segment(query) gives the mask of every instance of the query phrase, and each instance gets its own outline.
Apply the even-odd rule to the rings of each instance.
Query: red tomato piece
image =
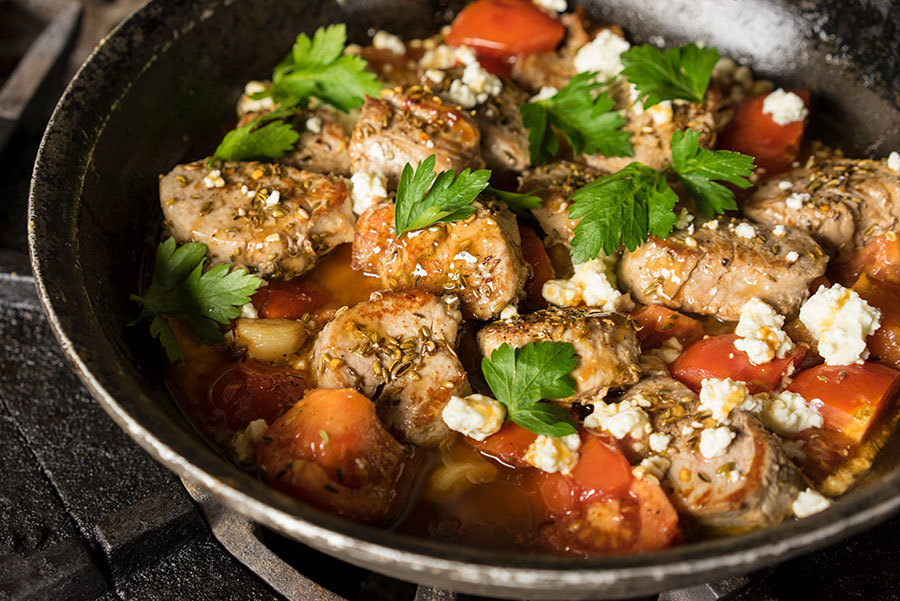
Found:
[[[544,283],[555,277],[555,272],[546,249],[542,241],[531,227],[519,225],[519,228],[523,258],[526,263],[531,266],[533,271],[532,275],[525,284],[525,291],[526,295],[523,304],[523,310],[530,311],[546,308],[547,304],[541,293]]]
[[[399,482],[408,458],[403,446],[390,435],[377,418],[374,403],[352,389],[314,389],[270,426],[258,448],[257,457],[264,479],[277,489],[339,515],[362,521],[379,521],[387,516],[400,492]]]
[[[633,312],[632,316],[641,327],[638,336],[643,349],[657,348],[670,338],[675,337],[686,348],[704,336],[704,329],[702,323],[695,319],[661,305],[652,304],[641,307]]]
[[[564,28],[559,20],[540,10],[530,0],[476,0],[464,8],[454,20],[445,42],[450,45],[465,45],[476,49],[480,57],[488,59],[485,63],[496,68],[497,58],[502,62],[509,57],[554,49],[564,37]]]
[[[300,373],[274,369],[248,361],[237,364],[224,371],[210,386],[207,394],[212,413],[219,415],[228,429],[236,432],[246,427],[252,421],[263,418],[269,424],[297,402],[308,388],[310,383]]]
[[[756,393],[773,390],[778,386],[784,373],[790,365],[799,365],[807,353],[805,347],[797,345],[791,355],[781,359],[775,359],[763,365],[753,365],[744,351],[737,350],[733,345],[737,337],[734,333],[706,337],[686,349],[670,366],[670,373],[693,390],[700,391],[702,380],[709,378],[728,378],[746,383],[751,393]]]
[[[859,443],[888,405],[895,399],[900,388],[900,371],[875,363],[866,363],[858,365],[838,366],[821,365],[799,372],[787,389],[802,396],[817,407],[824,420],[823,429],[841,433],[853,442]]]
[[[763,105],[768,92],[744,100],[735,107],[733,117],[718,139],[718,148],[736,151],[755,157],[757,166],[765,169],[767,177],[782,172],[788,169],[797,156],[802,140],[805,122],[796,122],[783,125],[777,124],[768,113],[763,113]],[[808,109],[810,105],[811,95],[809,88],[788,90],[802,97]]]
[[[251,299],[260,317],[270,318],[300,319],[305,314],[312,313],[329,302],[331,295],[315,283],[301,278],[290,280],[273,280],[266,286],[259,289]]]
[[[527,465],[523,459],[528,448],[536,439],[536,435],[528,430],[511,421],[507,421],[499,431],[480,442],[468,438],[465,440],[484,453],[509,465],[522,467]]]
[[[797,434],[794,440],[801,441],[805,457],[800,464],[804,473],[810,477],[815,483],[820,483],[833,474],[848,458],[856,445],[853,441],[840,433],[816,428],[810,428]]]
[[[871,305],[881,310],[881,324],[874,334],[867,338],[867,345],[870,351],[870,359],[892,367],[900,369],[900,284],[894,284],[881,281],[863,273],[853,285],[852,289]]]
[[[856,281],[861,274],[866,273],[874,278],[894,284],[900,284],[900,238],[895,232],[888,232],[877,237],[863,247],[856,250],[851,258],[847,262],[837,266],[837,273],[841,282],[848,286]]]

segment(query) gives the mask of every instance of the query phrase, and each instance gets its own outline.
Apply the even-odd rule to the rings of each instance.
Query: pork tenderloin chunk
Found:
[[[414,166],[431,155],[436,155],[435,172],[451,170],[461,171],[466,168],[479,169],[485,165],[480,151],[481,134],[473,117],[466,111],[445,103],[419,86],[406,89],[383,90],[379,99],[367,97],[350,141],[350,168],[353,173],[363,171],[385,175],[390,186],[396,187],[404,166],[408,163]]]
[[[816,242],[804,232],[786,227],[781,236],[774,234],[772,225],[751,225],[748,221],[722,218],[696,226],[693,235],[686,230],[677,230],[664,239],[653,237],[633,251],[625,251],[618,266],[618,284],[631,293],[633,300],[643,304],[657,303],[679,311],[717,316],[725,320],[738,321],[743,304],[755,296],[771,305],[782,315],[794,316],[809,294],[809,284],[824,273],[828,258]]]
[[[574,60],[577,50],[593,39],[593,35],[606,28],[610,28],[624,38],[624,34],[619,26],[593,27],[582,8],[578,7],[574,13],[563,13],[560,18],[566,30],[566,36],[560,48],[551,52],[532,53],[521,57],[512,65],[512,77],[515,82],[530,93],[536,93],[543,87],[547,86],[559,89],[565,86],[577,73]],[[590,34],[587,29],[592,29]]]
[[[379,275],[385,287],[396,290],[419,288],[439,294],[452,293],[459,296],[463,314],[468,318],[489,319],[499,314],[504,307],[517,302],[531,271],[522,258],[520,238],[515,218],[502,204],[485,200],[474,214],[465,220],[449,223],[438,223],[424,229],[405,233],[397,239],[394,233],[394,204],[382,203],[370,207],[359,218],[354,239],[352,263],[353,269]]]
[[[517,349],[530,342],[552,341],[569,343],[573,346],[578,362],[571,374],[576,383],[576,391],[574,395],[558,402],[573,403],[605,394],[607,389],[628,386],[637,382],[641,374],[639,365],[640,347],[636,334],[635,324],[629,316],[620,313],[589,309],[565,309],[551,308],[487,324],[477,333],[477,341],[482,354],[487,357],[504,343]]]
[[[743,212],[750,219],[761,223],[788,226],[806,231],[827,251],[840,261],[847,260],[854,251],[884,233],[897,230],[900,225],[900,172],[889,169],[884,161],[834,158],[796,169],[766,181],[743,205]]]
[[[470,392],[467,377],[454,349],[462,316],[453,303],[422,290],[411,290],[403,292],[375,292],[370,299],[338,313],[323,329],[314,343],[313,356],[318,386],[328,388],[353,388],[377,402],[379,416],[389,428],[410,442],[420,445],[434,445],[450,433],[440,414],[452,395],[463,396]]]
[[[639,400],[644,404],[655,432],[667,433],[671,438],[668,448],[662,453],[671,463],[661,481],[679,513],[700,526],[725,531],[742,531],[771,526],[792,516],[792,502],[806,486],[802,473],[786,455],[780,439],[765,429],[756,417],[742,410],[732,411],[727,425],[736,435],[722,455],[712,458],[703,457],[698,447],[702,428],[719,426],[707,413],[698,413],[698,396],[680,382],[665,376],[647,378],[630,389],[621,400]]]
[[[319,258],[341,244],[352,241],[355,222],[345,180],[340,177],[319,174],[281,165],[252,162],[226,162],[213,169],[206,168],[201,160],[176,167],[159,181],[160,196],[166,227],[179,243],[191,241],[205,243],[211,264],[225,263],[245,267],[266,277],[287,278],[299,275],[311,269]]]
[[[571,161],[557,161],[526,170],[519,179],[518,191],[522,193],[533,193],[542,199],[541,207],[530,210],[548,237],[546,242],[548,246],[558,244],[569,248],[574,235],[574,229],[579,221],[568,217],[570,205],[569,199],[575,190],[607,174],[603,171]]]

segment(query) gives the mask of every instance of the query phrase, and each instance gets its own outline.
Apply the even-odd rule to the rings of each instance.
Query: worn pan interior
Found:
[[[136,312],[127,295],[135,289],[142,252],[161,218],[156,192],[157,176],[177,163],[202,156],[226,126],[243,81],[266,76],[297,34],[334,21],[347,22],[353,39],[364,42],[367,29],[384,27],[409,37],[429,33],[451,18],[457,5],[410,1],[313,2],[276,0],[150,2],[104,41],[69,87],[48,128],[34,174],[28,227],[34,272],[53,328],[84,382],[109,413],[146,450],[177,473],[200,482],[231,507],[276,530],[343,559],[391,575],[459,590],[500,596],[540,598],[632,596],[747,571],[832,542],[886,518],[900,503],[900,454],[894,439],[865,483],[822,514],[760,532],[643,555],[582,560],[488,552],[410,538],[344,521],[289,499],[232,466],[204,444],[177,410],[161,383],[159,348],[143,334],[123,327]],[[864,2],[715,2],[711,0],[607,0],[585,3],[597,18],[621,23],[636,40],[671,44],[700,39],[736,58],[751,59],[761,72],[785,84],[811,84],[818,102],[817,133],[828,140],[841,140],[849,152],[881,155],[900,147],[897,22],[890,22],[890,4]]]

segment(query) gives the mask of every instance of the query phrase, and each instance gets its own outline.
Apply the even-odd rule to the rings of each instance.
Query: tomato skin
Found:
[[[875,238],[863,247],[855,251],[848,261],[837,266],[837,273],[841,282],[845,285],[851,285],[861,274],[865,273],[876,279],[890,283],[900,285],[900,236],[893,232],[888,232]]]
[[[820,365],[797,373],[787,390],[801,395],[809,402],[816,405],[824,420],[823,429],[841,433],[855,443],[859,443],[885,409],[895,398],[900,387],[900,371],[875,363],[869,362],[857,365],[837,366]]]
[[[659,348],[668,338],[675,337],[686,348],[704,336],[704,326],[697,320],[661,305],[652,304],[641,307],[633,312],[632,316],[641,327],[637,334],[643,349]]]
[[[260,288],[253,296],[251,300],[261,318],[272,318],[301,319],[303,315],[312,313],[326,304],[330,299],[330,294],[313,282],[301,278],[290,280],[271,280],[267,286]]]
[[[274,369],[248,360],[228,368],[214,380],[207,392],[207,398],[211,408],[210,413],[220,416],[226,427],[230,430],[236,432],[246,427],[252,421],[263,418],[269,424],[291,407],[301,398],[311,384],[300,373]]]
[[[313,389],[269,427],[258,447],[257,458],[264,479],[277,489],[342,516],[361,521],[377,521],[385,518],[390,512],[396,498],[401,494],[399,482],[408,460],[404,447],[390,435],[377,419],[374,403],[364,396],[351,389]]]
[[[709,378],[729,378],[733,380],[745,382],[751,393],[756,393],[773,390],[778,386],[784,373],[791,364],[799,366],[806,354],[805,346],[796,345],[791,355],[758,366],[751,363],[745,352],[737,350],[734,345],[737,336],[732,333],[706,337],[689,347],[670,365],[670,371],[673,377],[679,380],[696,392],[701,388],[702,380]]]
[[[474,48],[487,64],[496,66],[497,58],[502,62],[509,57],[554,49],[563,38],[565,31],[560,21],[543,12],[528,0],[477,0],[465,6],[454,20],[446,39],[447,45],[465,45]]]
[[[555,277],[555,272],[546,249],[542,241],[531,227],[519,225],[522,252],[525,263],[532,266],[533,273],[524,286],[526,295],[523,301],[523,310],[532,311],[548,307],[542,293],[543,284]]]
[[[851,288],[855,291],[867,302],[881,311],[880,327],[872,335],[867,338],[867,343],[870,353],[870,360],[875,360],[885,365],[900,369],[900,284],[894,284],[880,281],[863,272]]]
[[[480,442],[467,438],[466,441],[482,452],[506,464],[518,467],[527,467],[528,465],[523,459],[528,448],[536,439],[536,435],[523,427],[511,421],[507,421],[499,431]]]
[[[744,100],[735,107],[733,117],[720,136],[717,144],[718,148],[736,151],[755,157],[757,166],[765,169],[767,177],[790,169],[792,161],[796,160],[803,136],[805,122],[796,122],[783,125],[777,124],[769,114],[763,112],[763,105],[768,93],[763,93]],[[809,88],[788,90],[800,96],[809,110],[811,95]]]

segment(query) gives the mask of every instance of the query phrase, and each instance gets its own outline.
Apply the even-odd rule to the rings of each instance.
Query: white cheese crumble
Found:
[[[598,80],[602,81],[618,75],[624,69],[619,55],[631,48],[630,44],[623,38],[617,35],[611,29],[604,29],[597,34],[593,40],[579,49],[574,58],[574,65],[577,72],[596,71]]]
[[[438,69],[442,70],[452,68],[458,64],[467,65],[477,61],[477,57],[474,51],[470,47],[464,46],[454,46],[440,45],[432,49],[427,50],[419,61],[419,65],[424,69]]]
[[[443,421],[450,429],[480,442],[499,431],[503,425],[506,415],[505,407],[498,400],[479,394],[473,394],[466,397],[452,396],[442,412]]]
[[[640,405],[649,406],[650,402],[638,397],[616,403],[605,403],[601,401],[593,404],[593,412],[584,419],[584,427],[602,430],[607,432],[618,440],[630,435],[634,438],[640,438],[651,433],[652,429],[648,415]]]
[[[672,121],[674,116],[672,104],[671,100],[665,100],[646,109],[645,112],[649,114],[655,125],[663,125]]]
[[[536,102],[549,99],[556,95],[558,93],[558,89],[554,87],[550,86],[542,86],[538,92],[533,97],[529,99],[529,102]]]
[[[783,180],[778,183],[778,188],[783,191],[785,191],[793,187],[793,183],[787,180]]]
[[[255,190],[249,189],[247,185],[241,185],[241,193],[251,199],[255,197],[257,193]],[[244,214],[240,212],[244,209],[239,209],[239,213],[242,217]]]
[[[805,490],[800,492],[791,506],[796,517],[800,518],[804,518],[820,512],[828,508],[832,503],[830,500],[811,488]]]
[[[764,425],[770,430],[781,436],[792,436],[808,428],[820,428],[823,424],[823,418],[814,407],[821,406],[823,401],[815,398],[808,404],[801,395],[787,391],[783,391],[775,395],[766,395],[766,400],[763,404],[763,408],[759,416]]]
[[[671,442],[672,438],[670,435],[664,433],[656,432],[650,435],[649,440],[649,446],[652,451],[656,453],[661,453],[667,450]]]
[[[280,202],[280,192],[275,190],[268,195],[265,200],[265,207],[272,207],[276,205]]]
[[[424,73],[424,77],[429,81],[434,84],[438,84],[442,83],[446,76],[445,72],[438,69],[427,69]]]
[[[245,85],[244,94],[240,99],[238,103],[238,114],[243,115],[251,113],[269,111],[275,108],[273,100],[271,96],[258,99],[254,99],[249,96],[266,91],[271,87],[262,81],[250,81]]]
[[[646,480],[657,485],[663,477],[670,466],[671,462],[668,458],[657,455],[652,455],[643,459],[638,466],[635,466],[632,470],[633,475],[637,478]]]
[[[799,258],[799,253],[796,251],[789,251],[785,257],[788,263],[791,264],[795,263]]]
[[[805,106],[803,99],[798,95],[792,92],[787,92],[783,89],[779,88],[768,95],[763,102],[763,113],[770,114],[777,125],[786,125],[794,122],[803,121],[808,115],[808,111]]]
[[[305,125],[306,129],[311,132],[317,134],[321,132],[322,126],[322,118],[315,116],[306,119]]]
[[[541,9],[551,12],[563,13],[567,10],[567,0],[534,0],[534,4]]]
[[[718,230],[719,225],[719,221],[718,219],[715,219],[707,221],[701,226],[703,227],[710,230],[714,231]]]
[[[600,307],[607,311],[627,310],[632,307],[631,295],[621,293],[616,286],[615,269],[617,256],[608,257],[602,257],[574,265],[574,275],[568,280],[548,280],[542,288],[542,296],[549,302],[558,306],[576,306],[582,304],[592,307]]]
[[[526,451],[524,459],[529,464],[548,473],[554,473],[569,474],[576,465],[579,457],[579,450],[581,443],[580,436],[576,433],[561,437],[539,435]]]
[[[787,207],[793,210],[798,210],[802,209],[805,202],[809,201],[811,197],[809,193],[797,192],[792,194],[786,199],[785,203]]]
[[[267,422],[263,419],[258,419],[251,422],[241,431],[237,434],[232,441],[232,447],[235,456],[239,463],[246,465],[255,465],[257,448],[268,426]]]
[[[707,410],[711,412],[713,419],[720,423],[728,423],[729,417],[732,410],[739,408],[750,410],[755,404],[753,398],[744,382],[733,380],[729,378],[720,379],[714,378],[702,379],[699,397],[699,407],[700,411]],[[695,427],[701,427],[703,424],[691,423]]]
[[[740,222],[734,229],[735,234],[739,237],[747,239],[753,239],[756,235],[756,231],[754,227],[750,224],[746,222]]]
[[[203,179],[203,183],[205,187],[209,189],[216,188],[221,188],[225,186],[225,180],[221,176],[221,171],[218,169],[214,169],[209,172]]]
[[[510,304],[503,308],[500,313],[499,318],[501,320],[509,320],[520,315],[515,305]]]
[[[708,428],[703,430],[700,435],[699,449],[702,456],[708,459],[711,459],[723,455],[736,435],[734,431],[724,426],[713,428]]]
[[[352,184],[351,196],[353,203],[352,211],[357,215],[360,215],[370,207],[387,197],[386,184],[386,179],[383,175],[376,173],[361,171],[353,174],[351,178],[351,186]]]
[[[735,348],[746,353],[751,363],[757,365],[767,363],[776,358],[783,358],[793,350],[793,342],[782,329],[786,318],[779,314],[769,305],[757,297],[753,297],[742,307],[738,324],[734,332],[738,337],[734,343]]]
[[[871,306],[855,292],[835,283],[831,288],[820,287],[801,307],[799,315],[800,320],[818,341],[817,350],[827,365],[846,365],[863,362],[870,354],[866,346],[866,338],[874,333],[880,326],[881,311]]]
[[[472,108],[487,101],[490,97],[499,95],[502,90],[502,83],[500,79],[487,71],[476,61],[467,64],[460,79],[453,81],[447,94],[448,99],[464,108]]]
[[[380,30],[374,34],[372,43],[373,47],[377,49],[387,50],[395,54],[405,54],[406,48],[403,40],[399,37],[386,31]]]
[[[889,154],[887,161],[887,167],[891,170],[896,172],[900,172],[900,153],[894,151]]]
[[[259,318],[258,313],[255,307],[251,301],[241,306],[241,317],[246,318],[255,319]]]
[[[694,215],[689,212],[684,208],[682,208],[678,216],[675,226],[675,230],[687,230],[691,235],[694,231],[692,223],[695,219]]]
[[[272,243],[279,242],[281,239],[280,234],[276,232],[268,235],[265,237],[264,241],[268,243]]]
[[[777,237],[782,237],[787,234],[786,233],[786,229],[784,225],[779,224],[773,227],[772,234]]]
[[[675,361],[684,350],[682,345],[676,337],[670,337],[662,343],[660,347],[655,349],[651,349],[647,354],[655,355],[661,359],[664,363],[669,364]]]

